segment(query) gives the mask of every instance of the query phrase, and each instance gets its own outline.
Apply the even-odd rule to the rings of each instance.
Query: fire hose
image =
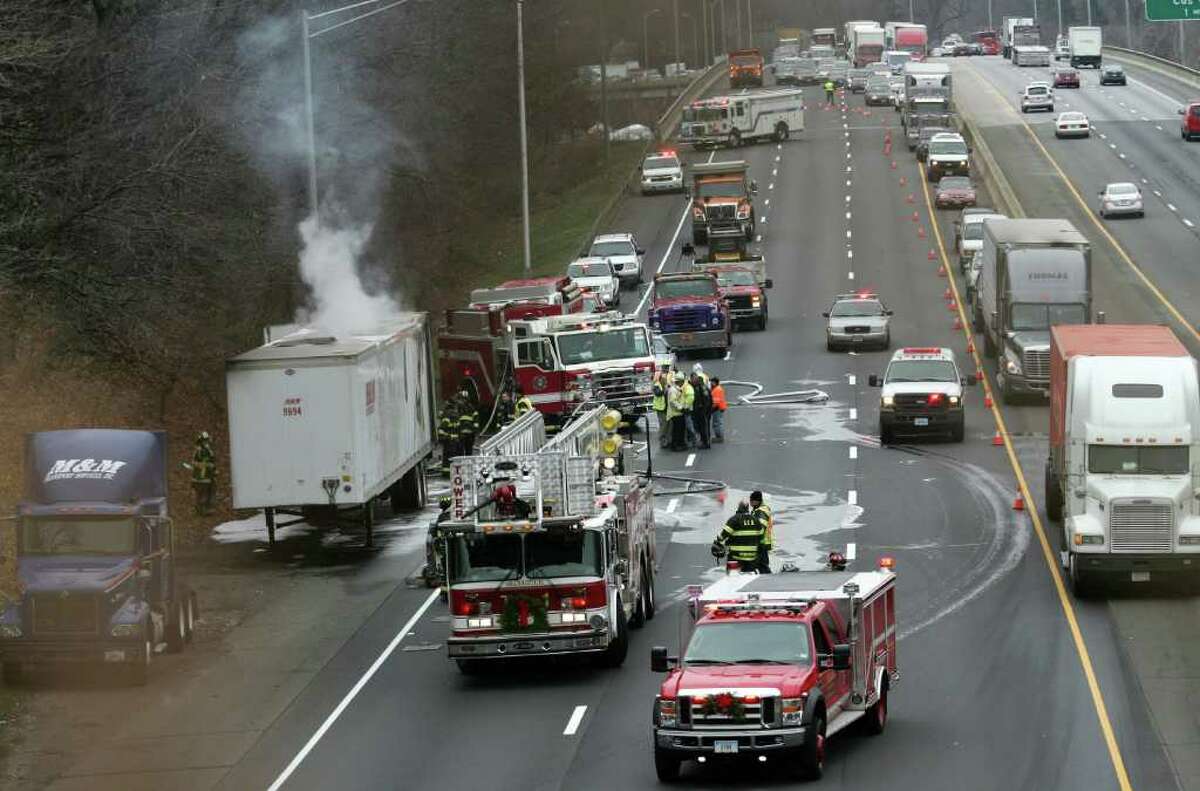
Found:
[[[738,397],[739,402],[748,405],[771,405],[817,403],[823,403],[829,400],[829,394],[819,389],[811,389],[788,391],[777,393],[763,394],[764,387],[761,383],[732,380],[723,380],[722,385],[749,388],[752,392]]]

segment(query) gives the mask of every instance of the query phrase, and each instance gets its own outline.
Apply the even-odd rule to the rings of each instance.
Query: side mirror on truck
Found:
[[[769,278],[764,281],[763,287],[766,289],[773,289],[773,280]]]
[[[838,670],[848,670],[851,666],[851,648],[849,644],[837,644],[833,646],[832,658],[833,662],[833,669]]]
[[[750,190],[752,194],[757,194],[758,190],[758,186],[756,181],[751,181]]]
[[[678,658],[669,656],[667,648],[662,646],[656,646],[651,648],[651,668],[652,672],[666,673],[678,662]]]
[[[871,374],[868,378],[868,385],[871,387],[881,387],[882,383],[879,376],[875,374]]]

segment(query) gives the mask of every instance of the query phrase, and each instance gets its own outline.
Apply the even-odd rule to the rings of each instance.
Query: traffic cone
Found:
[[[985,393],[984,403],[985,407],[989,409],[993,407],[993,402],[992,398],[990,394]]]
[[[914,194],[910,193],[905,196],[905,202],[909,204],[915,204],[915,198]]]
[[[975,348],[973,340],[968,340],[967,351],[970,355],[975,353]]]
[[[890,167],[893,171],[897,169],[897,165],[896,161],[892,160],[890,163]]]
[[[926,232],[923,226],[919,226],[917,234],[919,239],[926,239]]]
[[[907,182],[907,180],[905,176],[900,176],[899,178],[899,182],[900,186],[906,186]]]
[[[946,305],[948,312],[956,312],[956,304],[952,301],[947,301]]]
[[[976,381],[981,383],[984,379],[984,372],[981,370],[977,370],[975,373]]]
[[[726,501],[726,490],[723,488],[717,492],[717,499],[719,503],[723,505]]]
[[[1019,489],[1018,489],[1011,508],[1015,511],[1025,511],[1025,506],[1023,497]]]
[[[962,330],[963,326],[960,318],[956,315],[954,319],[952,329],[957,330]]]
[[[944,299],[948,300],[952,299],[953,295],[950,288],[946,288],[944,291],[943,296]]]
[[[1004,442],[999,430],[996,430],[991,443],[994,446],[1003,446]]]
[[[927,261],[936,261],[937,259],[936,250],[930,249],[927,255]],[[938,274],[942,277],[946,276],[944,265],[940,265]]]

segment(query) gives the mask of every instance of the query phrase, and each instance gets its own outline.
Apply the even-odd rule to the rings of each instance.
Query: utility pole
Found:
[[[1132,41],[1130,10],[1129,0],[1125,0],[1124,4],[1125,16],[1126,38],[1126,47],[1133,50]]]
[[[754,46],[754,30],[751,0],[746,0],[747,17],[748,27],[748,46],[753,49]]]
[[[603,162],[607,174],[609,164],[610,134],[608,112],[607,81],[607,60],[609,49],[608,42],[607,19],[603,8],[600,13],[601,41],[601,59],[600,64],[601,76],[602,132],[604,137],[603,142]]]
[[[915,23],[914,6],[914,0],[909,0],[909,23]],[[989,0],[989,5],[991,1]]]
[[[1087,25],[1092,27],[1092,5],[1091,0],[1086,0],[1087,12]],[[1060,22],[1060,30],[1061,28],[1061,20]]]
[[[1182,19],[1178,21],[1179,43],[1179,63],[1186,65],[1185,48],[1185,23]]]
[[[679,0],[673,0],[674,28],[674,57],[673,62],[678,65],[681,59],[680,40],[680,14],[678,4]]]
[[[1062,0],[1057,0],[1057,24],[1058,36],[1062,36],[1063,27],[1062,10]],[[1089,3],[1089,26],[1090,24],[1090,1]]]
[[[993,21],[992,8],[992,0],[988,0],[987,4],[988,18],[988,29],[993,31],[995,30]]]
[[[744,48],[741,8],[741,0],[734,0],[737,29],[737,48],[740,49]]]
[[[526,113],[523,25],[523,0],[516,0],[519,114],[522,202],[523,244],[523,271],[526,278],[531,277],[531,247],[528,148]]]
[[[708,0],[701,0],[703,43],[702,65],[706,68],[711,65],[710,50],[709,23],[709,5]]]

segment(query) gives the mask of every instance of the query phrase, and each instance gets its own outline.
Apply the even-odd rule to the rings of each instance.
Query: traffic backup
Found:
[[[832,554],[829,570],[759,574],[734,571],[706,588],[688,586],[689,605],[695,622],[682,657],[670,657],[665,647],[652,648],[651,670],[666,674],[653,706],[653,745],[656,774],[663,783],[677,780],[684,761],[707,762],[749,756],[762,761],[778,761],[805,779],[818,779],[824,772],[826,739],[856,723],[868,734],[882,734],[887,722],[889,688],[897,681],[895,579],[890,558],[881,559],[879,571],[848,572],[839,553]]]

